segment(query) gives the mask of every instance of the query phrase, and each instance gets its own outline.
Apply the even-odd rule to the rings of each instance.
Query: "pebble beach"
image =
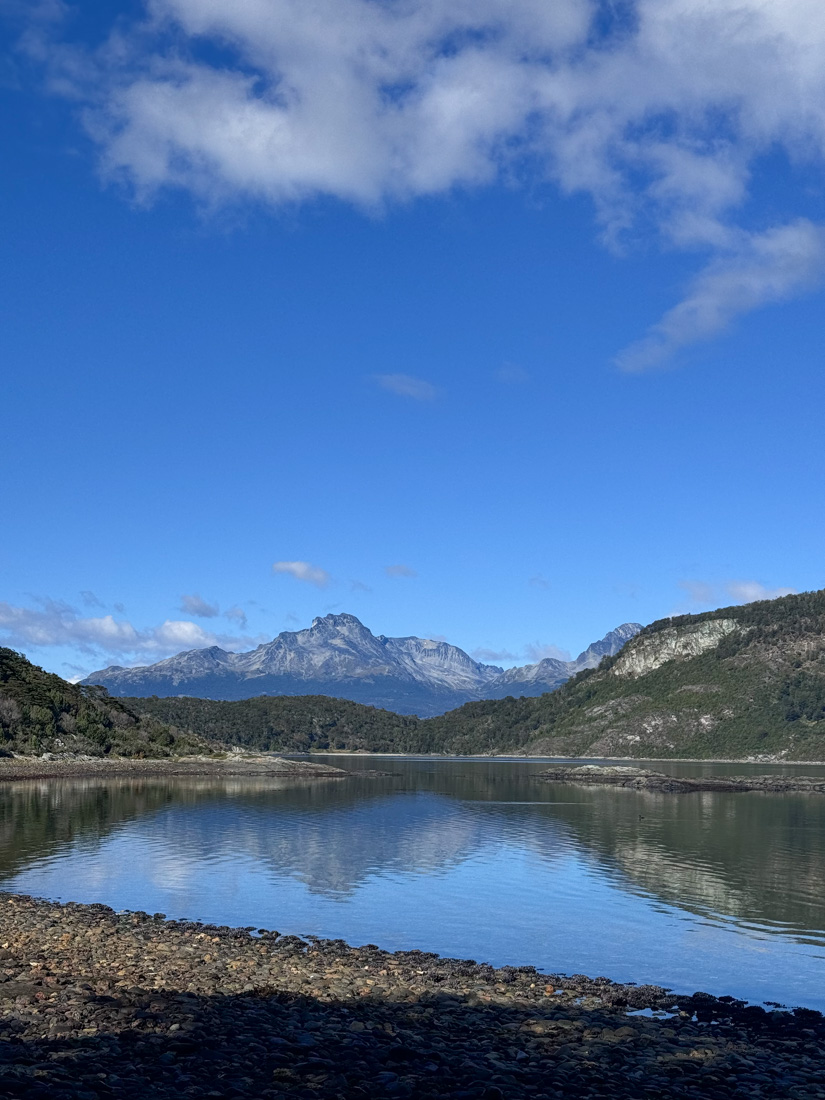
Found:
[[[825,1018],[810,1009],[770,1009],[697,993],[683,996],[655,987],[614,984],[606,979],[544,974],[532,968],[501,968],[414,951],[390,953],[371,945],[354,948],[339,940],[304,939],[263,929],[237,929],[164,919],[163,914],[117,913],[102,905],[58,904],[21,895],[0,894],[0,1096],[39,1100],[101,1100],[105,1098],[281,1098],[451,1097],[484,1100],[571,1097],[629,1100],[657,1096],[696,1098],[788,1097],[797,1100],[825,1097]]]

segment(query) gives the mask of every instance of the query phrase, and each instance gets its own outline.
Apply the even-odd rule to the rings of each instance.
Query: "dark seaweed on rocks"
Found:
[[[825,1096],[825,1020],[810,1010],[773,1011],[699,993],[680,997],[657,987],[615,985],[607,979],[542,975],[532,967],[495,967],[418,951],[388,953],[372,945],[351,948],[343,942],[165,920],[142,913],[115,913],[104,906],[58,905],[21,896],[0,895],[0,1096],[42,1100],[169,1100],[185,1097],[313,1100],[406,1097],[506,1100],[565,1098],[636,1100],[641,1097],[707,1098],[784,1097],[800,1100]]]

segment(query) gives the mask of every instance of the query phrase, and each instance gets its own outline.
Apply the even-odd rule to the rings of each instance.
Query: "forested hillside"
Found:
[[[296,752],[334,750],[391,752],[419,752],[421,728],[427,725],[418,719],[346,700],[317,695],[313,696],[263,696],[237,701],[220,701],[183,697],[159,698],[128,698],[121,700],[132,709],[178,728],[192,730],[206,738],[265,751],[271,750]]]
[[[260,698],[236,702],[184,699],[127,699],[131,708],[206,737],[273,750],[354,750],[388,752],[507,753],[572,756],[735,758],[755,756],[797,759],[825,759],[825,590],[664,620],[648,625],[616,655],[604,659],[598,669],[581,672],[557,690],[537,698],[509,698],[469,703],[438,718],[419,720],[324,696]]]
[[[200,736],[174,730],[157,718],[137,715],[124,701],[109,698],[104,690],[74,685],[32,664],[22,655],[10,649],[0,647],[0,754],[76,753],[96,756],[159,757],[211,751],[215,747],[206,744]]]
[[[466,751],[465,746],[495,746],[498,751],[519,751],[534,755],[721,758],[755,756],[825,760],[825,590],[658,621],[646,627],[615,656],[605,658],[598,669],[584,671],[555,692],[538,698],[473,703],[429,722],[436,740],[448,738],[453,751]]]

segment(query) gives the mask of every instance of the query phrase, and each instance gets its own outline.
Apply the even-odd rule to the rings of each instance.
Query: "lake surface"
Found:
[[[533,777],[548,761],[526,761],[322,756],[354,773],[377,767],[395,773],[387,778],[354,777],[346,780],[174,779],[62,780],[0,784],[0,887],[5,890],[231,925],[260,927],[401,949],[417,948],[502,965],[533,964],[551,973],[579,973],[776,1002],[825,1009],[825,795],[705,794],[674,795],[544,784]],[[656,764],[672,774],[797,772],[825,775],[825,768],[732,765]]]

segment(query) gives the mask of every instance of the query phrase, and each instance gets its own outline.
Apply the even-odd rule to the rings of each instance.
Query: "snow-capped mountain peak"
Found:
[[[322,694],[342,697],[406,713],[437,714],[471,700],[515,694],[537,695],[555,688],[582,668],[595,666],[605,653],[613,653],[640,628],[635,624],[625,624],[588,648],[572,663],[548,658],[533,665],[507,670],[475,661],[461,649],[446,642],[420,638],[376,636],[354,615],[343,613],[316,617],[308,628],[285,632],[247,653],[229,653],[218,647],[187,651],[151,665],[134,668],[111,667],[89,675],[82,683],[101,684],[117,696],[188,695],[219,699],[237,699],[266,694]]]

